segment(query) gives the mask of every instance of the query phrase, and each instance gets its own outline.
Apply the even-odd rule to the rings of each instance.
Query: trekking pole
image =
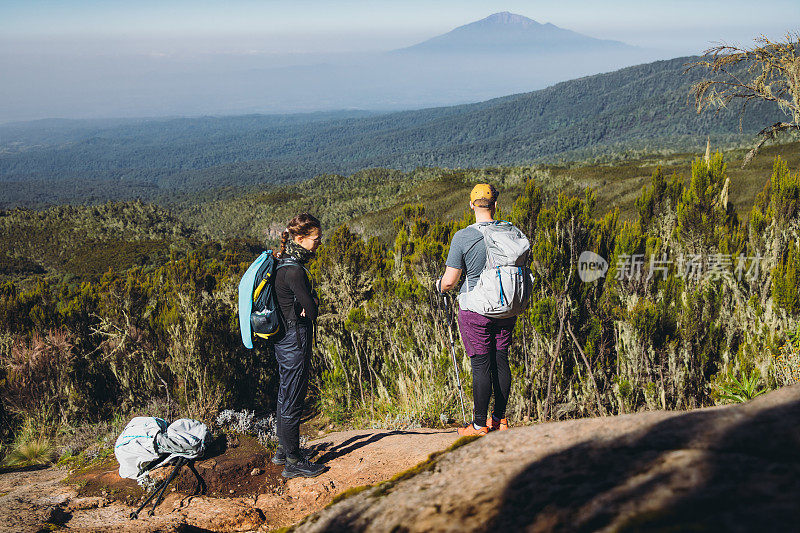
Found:
[[[463,396],[463,389],[458,368],[458,364],[455,351],[452,327],[452,321],[453,309],[452,304],[448,305],[448,296],[440,293],[444,305],[445,317],[447,322],[450,345],[450,349],[453,361],[456,378],[459,390],[459,395],[462,414],[462,419],[467,422]]]
[[[203,478],[198,472],[194,464],[194,460],[192,460],[187,463],[187,465],[194,475],[197,481],[197,484],[194,495],[201,494],[206,494],[207,488]]]
[[[166,485],[166,480],[163,480],[155,487],[151,493],[142,503],[137,509],[130,514],[129,518],[132,520],[137,519],[139,514],[148,503],[152,501],[156,494],[160,493]]]
[[[178,458],[174,469],[161,488],[161,489],[153,504],[152,509],[148,511],[148,516],[153,516],[156,508],[161,502],[163,499],[165,490],[167,487],[178,474],[182,466],[188,462],[186,458]]]
[[[139,514],[147,504],[155,498],[155,503],[152,509],[148,512],[148,516],[153,516],[155,508],[160,502],[160,500],[166,488],[169,484],[176,476],[178,472],[183,465],[185,460],[181,458],[179,458],[171,474],[157,486],[153,491],[139,507],[139,508],[132,512],[129,517],[132,520],[137,519]]]

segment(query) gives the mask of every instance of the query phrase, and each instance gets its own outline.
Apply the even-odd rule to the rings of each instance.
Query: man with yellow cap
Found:
[[[505,412],[510,390],[511,379],[508,355],[517,316],[498,318],[485,315],[469,309],[467,294],[481,284],[481,276],[487,266],[487,249],[484,232],[510,228],[517,231],[527,247],[529,243],[519,230],[509,223],[494,220],[498,195],[497,189],[489,184],[478,184],[471,190],[470,207],[475,213],[476,223],[457,232],[453,237],[446,263],[445,273],[437,282],[437,290],[443,292],[453,289],[461,279],[462,273],[466,273],[466,281],[462,284],[459,304],[458,322],[462,340],[471,363],[473,378],[473,421],[457,431],[461,435],[484,435],[493,430],[508,430]],[[495,398],[493,412],[489,417],[488,406],[492,390]],[[500,293],[502,298],[503,283],[500,283]],[[528,260],[526,247],[524,261]]]

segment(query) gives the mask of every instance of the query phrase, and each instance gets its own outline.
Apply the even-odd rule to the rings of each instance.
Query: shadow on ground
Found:
[[[582,420],[524,428],[488,437],[455,452],[448,460],[421,477],[412,478],[391,489],[364,494],[335,505],[308,522],[306,530],[353,531],[398,527],[404,531],[455,529],[486,531],[562,531],[566,532],[613,531],[797,531],[800,523],[800,385],[779,390],[746,405],[681,413],[647,413],[604,419]],[[493,453],[497,458],[496,469],[471,470],[476,464],[491,465]]]
[[[328,443],[310,447],[314,452],[323,454],[314,460],[320,463],[324,463],[351,453],[356,450],[390,436],[403,435],[417,435],[428,436],[432,433],[400,430],[395,430],[378,433],[366,433],[362,435],[357,435],[350,438],[335,446],[329,447]]]
[[[21,472],[28,472],[42,470],[47,468],[51,465],[28,465],[26,466],[20,466],[10,467],[12,466],[4,467],[0,467],[0,474],[12,473]]]
[[[498,513],[486,524],[485,531],[538,530],[563,531],[594,531],[613,525],[619,531],[722,531],[795,530],[800,522],[800,462],[797,457],[800,441],[800,399],[742,417],[739,424],[720,414],[726,411],[701,411],[667,419],[640,434],[628,434],[609,442],[581,444],[533,463],[508,483]]]

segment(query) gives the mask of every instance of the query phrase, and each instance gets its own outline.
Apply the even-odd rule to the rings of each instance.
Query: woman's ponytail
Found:
[[[284,230],[281,235],[280,249],[279,250],[278,256],[279,258],[284,256],[285,252],[286,244],[290,237],[290,233],[288,230]]]

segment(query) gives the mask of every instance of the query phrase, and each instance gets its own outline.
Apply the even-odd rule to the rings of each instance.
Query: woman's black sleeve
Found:
[[[313,298],[309,289],[309,285],[306,279],[305,272],[302,268],[288,268],[285,276],[286,282],[298,302],[305,312],[305,318],[312,321],[317,319],[318,314],[318,308],[316,303]]]

